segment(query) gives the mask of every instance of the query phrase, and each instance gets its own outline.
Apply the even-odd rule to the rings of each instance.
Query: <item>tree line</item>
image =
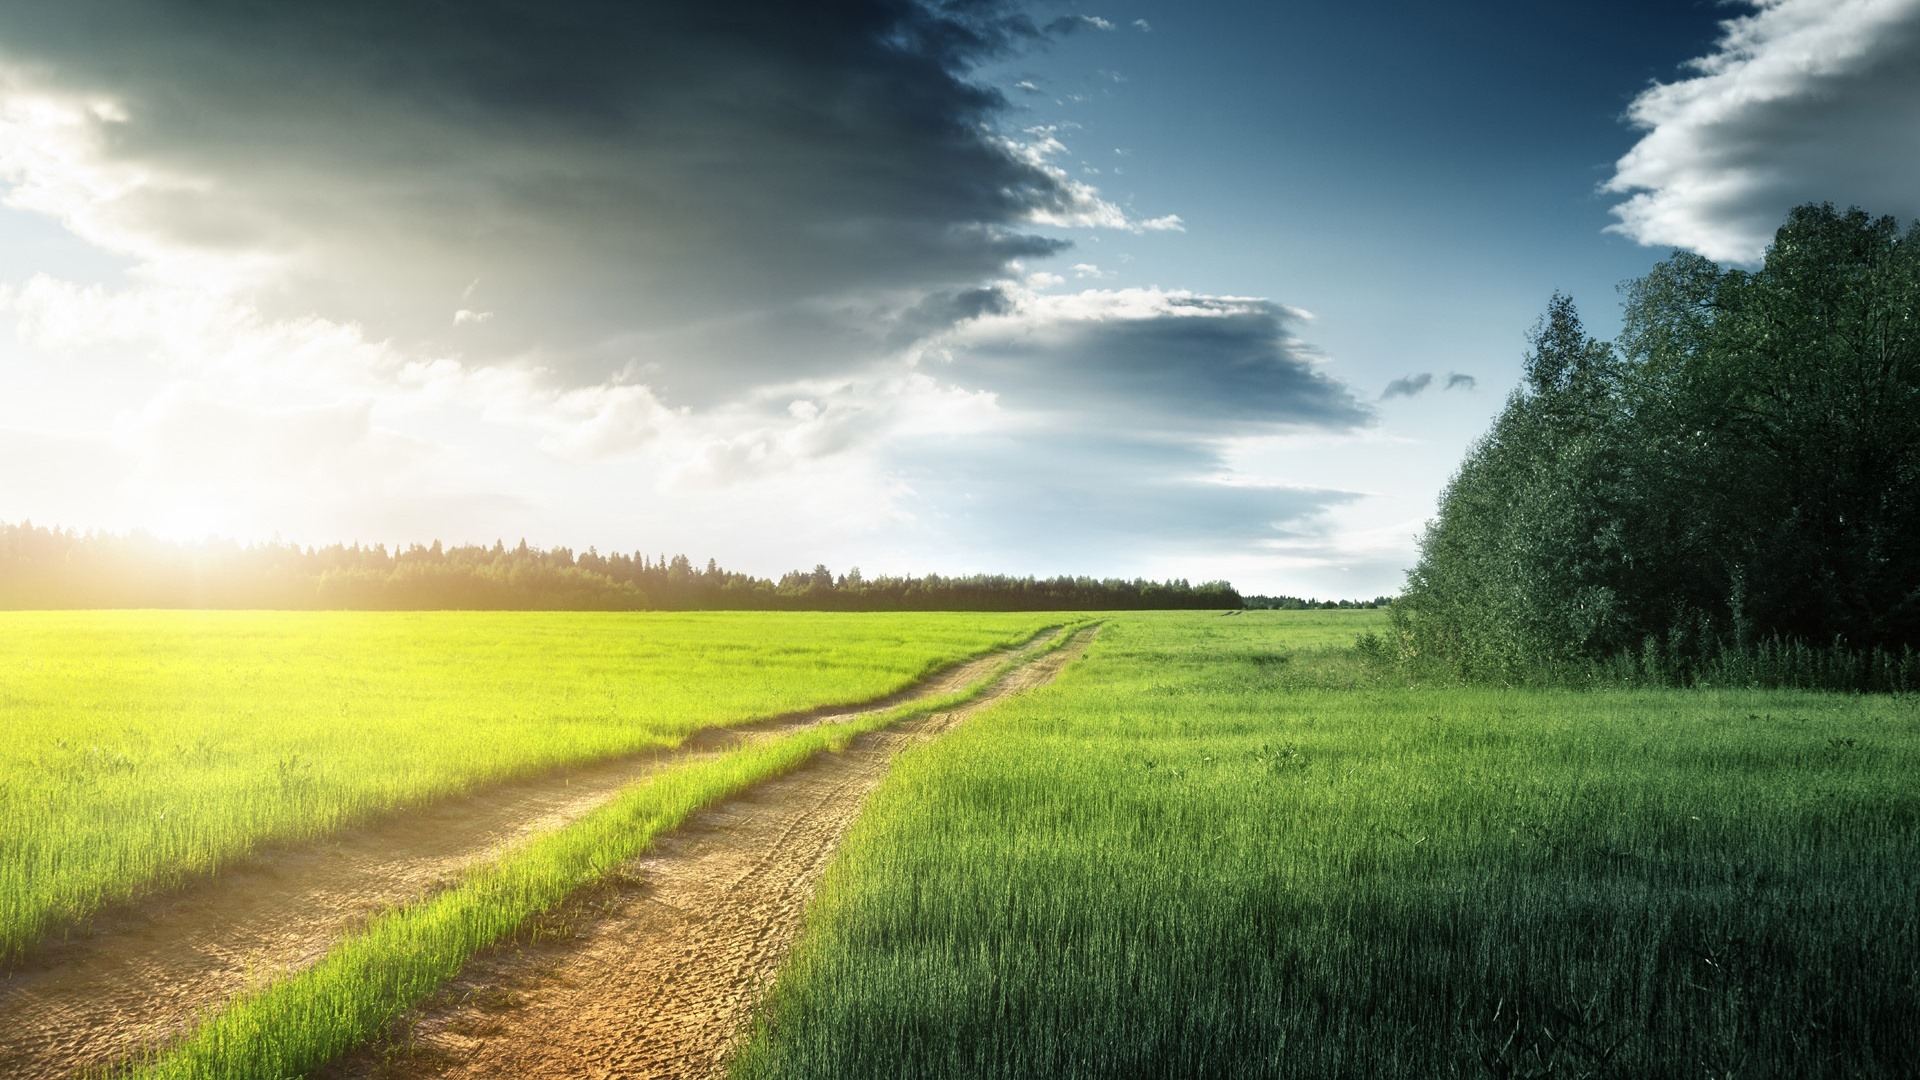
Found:
[[[865,576],[856,568],[839,575],[822,565],[773,580],[725,570],[711,559],[701,568],[683,555],[579,552],[563,547],[444,545],[302,547],[294,544],[172,543],[145,536],[81,532],[26,524],[0,524],[0,609],[153,608],[615,610],[972,610],[985,611],[1240,608],[1242,599],[1229,583],[990,575]]]
[[[1679,251],[1624,287],[1623,332],[1611,343],[1588,335],[1570,298],[1556,293],[1532,335],[1523,383],[1444,491],[1395,614],[1402,650],[1472,675],[1507,679],[1542,670],[1611,670],[1669,682],[1730,681],[1920,689],[1920,413],[1920,227],[1821,204],[1793,209],[1756,270],[1740,270]]]
[[[1392,596],[1380,596],[1370,599],[1358,599],[1323,600],[1285,595],[1273,596],[1255,594],[1243,597],[1243,606],[1250,610],[1346,610],[1375,609],[1387,607],[1394,601]]]

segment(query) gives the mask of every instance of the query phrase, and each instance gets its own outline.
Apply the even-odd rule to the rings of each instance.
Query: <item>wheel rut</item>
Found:
[[[0,975],[0,1076],[16,1080],[58,1080],[125,1061],[183,1035],[197,1019],[235,994],[310,966],[336,941],[385,910],[421,900],[452,884],[466,870],[605,804],[630,785],[664,768],[810,727],[956,691],[984,677],[1011,654],[1032,654],[1057,636],[1058,630],[1011,650],[998,650],[949,668],[905,690],[860,706],[819,709],[723,729],[702,729],[677,748],[588,764],[431,803],[319,841],[271,847],[185,887],[103,912]]]
[[[817,882],[867,799],[900,751],[934,737],[995,701],[1046,683],[1084,650],[1096,630],[1088,627],[1062,648],[1014,670],[983,696],[961,707],[860,736],[839,753],[822,753],[794,773],[764,782],[699,813],[594,889],[571,899],[522,941],[482,953],[458,978],[417,1009],[376,1045],[357,1052],[319,1074],[327,1080],[422,1080],[426,1078],[717,1077],[799,931]]]

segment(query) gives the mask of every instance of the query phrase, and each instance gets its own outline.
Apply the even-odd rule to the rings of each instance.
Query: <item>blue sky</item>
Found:
[[[452,24],[432,5],[355,3],[201,12],[158,0],[79,0],[0,19],[0,519],[246,539],[511,542],[677,551],[763,574],[820,562],[863,570],[1228,577],[1244,590],[1358,597],[1396,590],[1442,484],[1517,380],[1528,327],[1556,288],[1571,293],[1603,336],[1617,326],[1615,287],[1678,247],[1751,262],[1788,206],[1816,198],[1910,218],[1920,211],[1920,0],[1771,0],[1756,4],[1033,4],[883,0],[817,5],[469,5]]]

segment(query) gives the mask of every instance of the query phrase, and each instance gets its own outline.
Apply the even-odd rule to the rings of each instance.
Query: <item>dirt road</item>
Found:
[[[16,1080],[57,1080],[124,1060],[180,1036],[196,1018],[235,993],[314,963],[331,944],[384,909],[420,900],[451,883],[461,872],[539,834],[562,826],[612,799],[623,788],[668,765],[725,752],[742,741],[774,738],[811,725],[954,692],[989,674],[1008,654],[996,652],[952,668],[888,698],[856,708],[809,712],[729,729],[700,732],[678,750],[602,762],[443,801],[320,842],[271,850],[179,891],[101,914],[65,942],[49,945],[0,978],[0,1076]],[[1017,651],[1037,651],[1052,635],[1045,635]]]
[[[964,707],[862,736],[840,754],[825,753],[791,775],[761,784],[690,819],[613,879],[555,913],[534,943],[508,946],[484,955],[378,1046],[358,1053],[322,1075],[332,1080],[447,1078],[706,1077],[722,1075],[728,1054],[795,937],[815,885],[862,806],[898,752],[939,734],[993,701],[1043,684],[1083,651],[1094,631],[1082,630],[1069,645],[1013,672],[987,695]]]

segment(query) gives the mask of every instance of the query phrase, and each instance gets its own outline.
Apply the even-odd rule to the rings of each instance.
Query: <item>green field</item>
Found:
[[[1426,686],[1352,643],[1386,624],[1380,611],[1113,614],[1087,654],[1050,685],[1003,702],[899,761],[829,870],[802,937],[734,1070],[737,1080],[801,1077],[1706,1077],[1902,1075],[1920,1055],[1920,712],[1912,697],[1770,691]],[[882,694],[940,665],[1075,619],[1056,615],[108,613],[0,615],[0,898],[13,951],[104,903],[219,867],[264,841],[304,837],[502,777],[673,742],[694,728]],[[344,936],[316,965],[230,1000],[137,1071],[164,1080],[299,1076],[386,1028],[474,956],[633,857],[693,811],[935,701],[812,729],[659,772],[600,809]]]
[[[822,751],[839,751],[856,735],[967,701],[1024,659],[1012,656],[972,685],[949,694],[807,728],[714,758],[685,762],[636,783],[611,802],[558,831],[535,839],[478,869],[441,894],[386,913],[336,943],[316,965],[230,1001],[185,1038],[129,1071],[130,1080],[253,1080],[304,1075],[374,1037],[454,975],[474,954],[523,930],[531,920],[648,849],[654,839],[701,808],[801,765]],[[1067,645],[1075,625],[1039,647],[1035,656]]]
[[[675,743],[692,729],[882,695],[960,657],[1027,638],[1056,617],[1012,614],[27,612],[0,614],[0,848],[0,961],[103,905],[220,866],[264,842],[312,837],[379,812],[416,804],[488,781]]]
[[[733,1073],[738,1080],[796,1077],[1819,1077],[1912,1075],[1920,1052],[1920,713],[1912,697],[1746,691],[1505,689],[1414,685],[1341,647],[1375,615],[1252,613],[1240,616],[1132,615],[1110,619],[1090,654],[1049,687],[1004,704],[899,761],[831,868],[769,1009]]]

